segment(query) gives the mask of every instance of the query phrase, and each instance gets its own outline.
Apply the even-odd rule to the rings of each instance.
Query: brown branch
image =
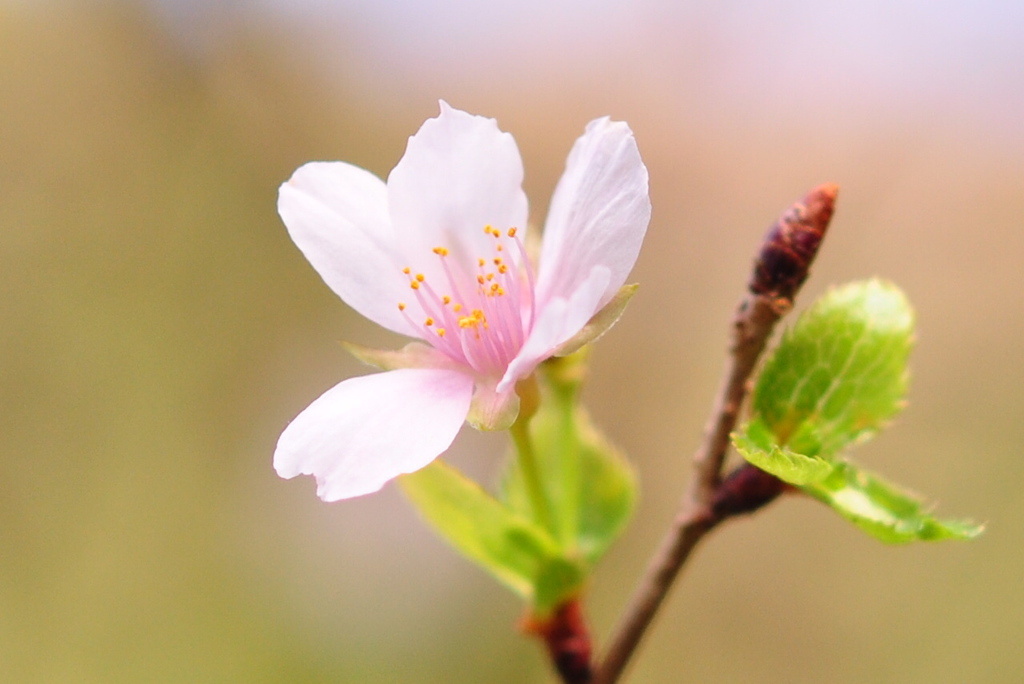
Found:
[[[793,297],[803,283],[832,216],[838,186],[827,184],[813,189],[802,201],[795,204],[769,229],[754,267],[748,294],[740,304],[734,320],[729,361],[700,446],[693,457],[693,476],[679,511],[649,564],[627,607],[603,660],[596,669],[592,684],[613,684],[617,682],[672,585],[698,542],[719,523],[731,516],[753,511],[774,499],[785,488],[781,481],[755,468],[742,466],[723,482],[722,468],[732,432],[735,427],[751,375],[777,322],[792,306]]]

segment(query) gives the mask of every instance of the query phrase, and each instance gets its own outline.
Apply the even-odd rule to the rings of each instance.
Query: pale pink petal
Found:
[[[505,392],[521,379],[529,375],[540,362],[551,356],[558,347],[578,333],[599,310],[602,297],[607,288],[611,272],[604,266],[595,266],[589,276],[569,299],[557,298],[549,300],[541,311],[529,337],[515,359],[510,363],[504,376],[497,386],[497,393]]]
[[[274,457],[274,466],[280,477],[291,478],[300,474],[314,475],[318,484],[317,495],[325,501],[335,501],[377,491],[387,482],[401,474],[415,471],[425,466],[450,446],[467,416],[473,392],[473,380],[469,376],[448,370],[428,369],[401,369],[347,380],[325,392],[291,422],[280,437]]]
[[[410,300],[408,280],[401,270],[403,265],[393,246],[393,235],[388,215],[386,186],[379,178],[364,170],[344,162],[313,162],[300,167],[279,190],[278,210],[293,240],[330,288],[350,306],[367,318],[388,329],[407,335],[415,333],[398,309],[398,302]],[[417,307],[410,311],[420,318]]]
[[[487,257],[493,249],[493,238],[483,232],[488,224],[501,231],[517,226],[523,238],[527,219],[527,199],[522,189],[523,167],[516,143],[510,134],[501,132],[493,119],[476,116],[454,109],[442,101],[440,116],[428,120],[409,141],[405,154],[388,177],[388,202],[396,238],[411,268],[426,275],[429,282],[440,282],[444,277],[438,259],[430,251],[439,245],[450,250],[449,264],[455,267],[460,264],[475,268],[477,257]]]
[[[568,157],[566,169],[555,190],[545,227],[537,283],[537,298],[542,303],[550,298],[565,297],[575,292],[597,264],[607,267],[610,272],[607,289],[601,296],[601,305],[607,303],[624,283],[637,258],[650,218],[651,207],[648,194],[648,173],[642,162],[632,133],[625,123],[602,118],[591,122],[582,137],[578,139]]]

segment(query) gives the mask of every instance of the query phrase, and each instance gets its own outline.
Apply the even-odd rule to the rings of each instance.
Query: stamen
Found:
[[[533,325],[536,307],[535,292],[535,283],[533,269],[524,244],[522,240],[513,233],[509,236],[513,238],[519,253],[521,263],[526,273],[530,296],[529,317],[525,329],[530,330]],[[510,233],[515,229],[510,228]]]
[[[482,373],[492,373],[500,370],[514,358],[533,324],[535,304],[533,297],[534,275],[522,241],[515,226],[501,231],[488,224],[483,231],[495,239],[489,254],[476,255],[477,272],[472,274],[472,261],[447,261],[451,250],[439,244],[431,250],[438,259],[447,282],[443,291],[438,291],[433,276],[428,280],[425,274],[406,267],[402,269],[419,304],[411,307],[404,302],[398,302],[399,309],[414,331],[418,329],[423,339],[429,339],[436,349],[459,363],[463,363]],[[517,252],[512,259],[504,255],[506,238],[515,242]],[[412,308],[417,312],[418,321],[414,321],[410,315]]]

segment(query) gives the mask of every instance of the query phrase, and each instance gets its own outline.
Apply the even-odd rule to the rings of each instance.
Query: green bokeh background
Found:
[[[840,208],[802,304],[833,282],[880,275],[903,286],[919,314],[910,407],[884,436],[858,451],[862,462],[940,502],[940,514],[988,520],[989,530],[977,543],[882,547],[812,501],[788,500],[718,531],[698,552],[631,671],[633,682],[1019,682],[1024,675],[1020,635],[1024,617],[1022,357],[1024,258],[1024,64],[1020,16],[965,25],[962,41],[885,52],[900,38],[942,29],[947,2],[900,11],[869,3],[879,29],[806,38],[807,26],[760,3],[751,19],[712,3],[615,5],[613,20],[517,15],[504,41],[446,42],[427,24],[416,42],[396,50],[385,13],[369,18],[364,4],[332,11],[332,28],[227,2],[188,27],[138,3],[0,3],[0,682],[551,682],[540,648],[515,632],[521,609],[512,596],[432,538],[391,486],[381,494],[328,506],[315,499],[312,480],[281,481],[269,463],[282,426],[322,391],[361,370],[337,341],[396,347],[400,341],[355,316],[326,288],[285,234],[275,211],[277,185],[305,160],[343,158],[385,176],[438,99],[497,119],[521,144],[532,219],[540,222],[569,147],[589,119],[605,114],[630,121],[650,170],[654,220],[633,278],[643,285],[620,324],[598,344],[586,398],[597,420],[636,463],[644,493],[634,524],[604,562],[591,587],[590,612],[599,641],[605,638],[680,496],[722,363],[727,326],[762,231],[787,204],[821,181],[841,183]],[[504,447],[500,436],[466,432],[453,450],[453,460],[485,479],[496,472]],[[757,54],[781,54],[787,59],[762,66]],[[994,26],[992,40],[969,33]]]

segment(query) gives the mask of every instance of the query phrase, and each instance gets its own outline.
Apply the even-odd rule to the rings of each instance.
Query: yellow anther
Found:
[[[496,251],[503,251],[503,245],[499,244],[496,247]]]
[[[479,267],[483,267],[484,266],[486,262],[485,260],[486,259],[480,258],[478,260],[478,265]]]
[[[500,284],[498,283],[492,283],[491,287],[490,288],[491,293],[497,293],[500,289]]]
[[[446,332],[446,330],[442,328],[440,328],[436,331],[439,337],[444,337]]]
[[[398,308],[400,311],[404,311],[406,308],[406,304],[401,302],[398,303]]]
[[[425,321],[425,325],[429,327],[433,325],[434,323],[434,319],[430,317],[427,317]]]
[[[482,310],[478,309],[473,309],[470,315],[465,316],[458,318],[458,323],[461,328],[478,327],[481,323],[486,329],[487,325],[487,320]]]
[[[416,281],[420,282],[422,283],[425,279],[425,275],[421,273],[417,273],[415,277]]]
[[[503,264],[499,264],[498,267],[498,272],[502,274],[503,274],[507,273],[508,269],[507,265]]]
[[[406,268],[403,268],[402,272],[407,275],[411,273],[411,269],[408,267],[404,267]]]
[[[492,281],[494,277],[494,273],[488,273],[486,276],[486,280],[488,281]]]
[[[420,286],[420,283],[414,280],[410,283],[410,287],[415,290],[418,290]]]
[[[448,251],[446,248],[442,247],[435,247],[433,250],[434,253],[440,256],[446,256],[448,255]]]
[[[451,297],[445,294],[442,298],[443,304],[448,305],[451,301]]]
[[[478,275],[477,278],[479,284],[483,285],[485,282],[485,276],[483,275]]]
[[[493,263],[500,266],[503,262],[503,259],[500,257],[496,257],[493,259]]]
[[[457,313],[463,309],[461,308],[463,308],[461,304],[455,304],[453,307],[453,311]]]
[[[514,238],[517,232],[517,228],[516,227],[512,227],[508,229],[507,234],[510,238]]]

